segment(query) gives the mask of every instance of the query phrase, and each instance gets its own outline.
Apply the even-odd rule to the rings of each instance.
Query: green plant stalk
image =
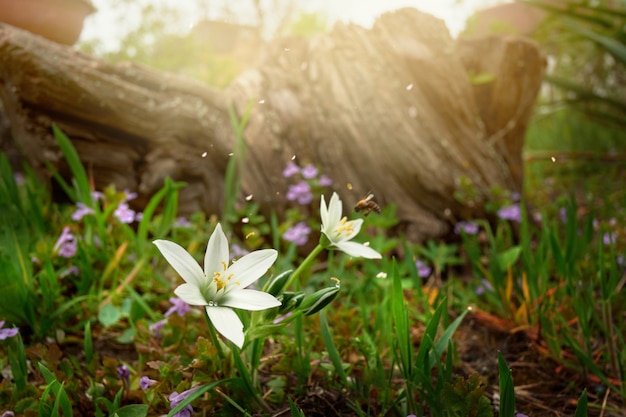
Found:
[[[289,279],[283,288],[288,289],[296,280],[300,276],[304,270],[306,270],[313,261],[322,251],[324,249],[322,245],[318,244],[307,257],[299,266],[290,277]]]
[[[611,304],[609,300],[602,300],[602,317],[606,331],[607,341],[611,366],[614,375],[620,383],[621,394],[622,402],[626,404],[626,387],[623,381],[624,381],[620,372],[618,356],[616,346],[616,338],[614,332],[613,321],[613,317],[611,308]]]

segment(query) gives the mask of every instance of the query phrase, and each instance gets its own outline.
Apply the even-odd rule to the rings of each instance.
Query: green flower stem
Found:
[[[318,244],[313,250],[290,277],[285,286],[284,285],[284,290],[288,289],[304,270],[308,267],[324,248],[321,244]]]

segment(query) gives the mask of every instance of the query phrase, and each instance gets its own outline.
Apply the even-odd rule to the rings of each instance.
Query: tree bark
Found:
[[[290,205],[284,196],[290,182],[280,174],[294,154],[300,163],[312,162],[334,180],[334,187],[349,205],[373,191],[379,204],[397,204],[399,218],[409,226],[408,235],[416,239],[444,234],[453,220],[483,215],[481,201],[460,202],[453,196],[462,184],[470,183],[484,199],[494,185],[520,192],[523,176],[521,153],[525,128],[542,79],[545,64],[537,46],[526,39],[515,37],[453,41],[442,21],[413,9],[403,9],[382,15],[370,30],[351,24],[338,24],[328,33],[310,39],[284,38],[270,42],[257,66],[240,75],[226,90],[217,90],[200,83],[132,64],[112,65],[5,25],[0,26],[0,82],[0,93],[15,142],[28,162],[44,179],[49,177],[43,160],[64,166],[49,129],[52,121],[69,135],[100,189],[110,183],[139,192],[142,204],[161,186],[166,175],[189,184],[181,193],[181,210],[220,213],[223,202],[225,168],[235,143],[228,115],[229,105],[241,116],[252,99],[253,105],[245,132],[246,152],[240,199],[251,193],[264,210],[283,210]],[[494,81],[473,86],[469,71],[490,73]]]

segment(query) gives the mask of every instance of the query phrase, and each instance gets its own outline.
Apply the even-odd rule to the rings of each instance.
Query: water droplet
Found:
[[[230,157],[234,156],[234,154],[235,153],[231,152],[227,155]]]
[[[217,307],[218,305],[218,303],[213,301],[209,301],[208,304],[209,307]]]
[[[552,155],[551,159],[553,163],[556,162],[556,158],[553,156]]]
[[[292,161],[296,159],[296,155],[294,155],[296,154],[292,155],[291,159]]]
[[[413,89],[413,85],[414,84],[410,83],[406,86],[406,90],[409,91]]]
[[[258,104],[264,104],[265,103],[265,99],[262,99],[258,101]]]
[[[245,217],[241,219],[241,222],[245,224],[249,223],[249,218],[247,217]]]
[[[203,152],[201,156],[203,157],[201,158],[205,158],[208,154],[208,152],[204,151],[206,152]]]
[[[251,201],[253,197],[253,194],[250,194],[246,196],[245,199],[247,201]]]

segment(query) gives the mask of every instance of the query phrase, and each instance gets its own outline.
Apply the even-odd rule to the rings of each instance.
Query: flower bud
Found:
[[[282,291],[292,272],[292,270],[288,270],[278,275],[269,282],[266,292],[274,296],[276,296]],[[284,301],[283,304],[284,306]]]
[[[322,289],[316,292],[305,297],[300,306],[301,309],[304,315],[310,315],[314,314],[318,312],[331,303],[334,298],[335,298],[339,291],[339,286],[335,286]]]

